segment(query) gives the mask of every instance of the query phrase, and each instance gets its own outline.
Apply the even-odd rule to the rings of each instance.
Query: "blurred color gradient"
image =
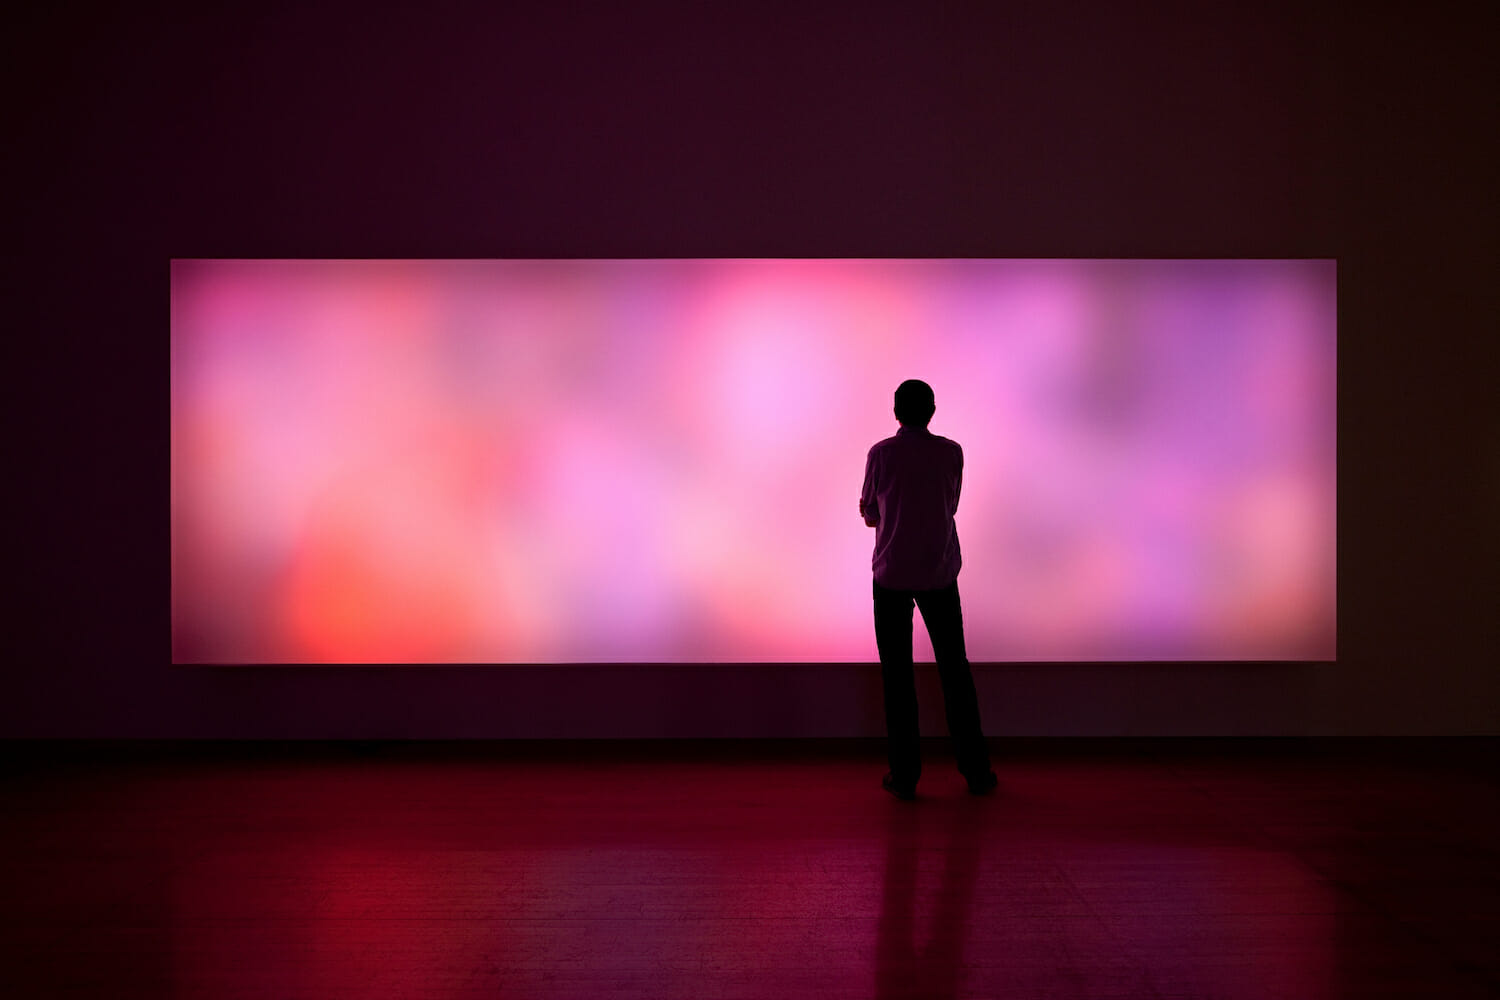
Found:
[[[971,660],[1327,660],[1335,655],[1335,263],[1330,260],[177,260],[171,268],[172,623],[175,663],[668,662],[874,661],[870,579],[873,536],[856,511],[867,448],[896,431],[891,394],[904,378],[924,378],[937,392],[932,431],[959,441],[967,459],[957,523],[965,560],[959,581]],[[932,657],[918,620],[917,656]]]

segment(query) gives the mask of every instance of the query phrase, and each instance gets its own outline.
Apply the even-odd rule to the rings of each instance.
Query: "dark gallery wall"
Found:
[[[879,675],[872,665],[526,666],[191,668],[168,662],[168,259],[178,256],[939,256],[1336,257],[1339,269],[1339,658],[1332,664],[1017,664],[976,668],[991,735],[1492,733],[1500,728],[1494,522],[1500,510],[1500,448],[1494,421],[1495,260],[1493,14],[1441,2],[1389,14],[1315,3],[918,3],[376,4],[334,3],[39,5],[7,29],[11,312],[12,400],[10,647],[0,699],[0,737],[173,737],[834,736],[881,733]],[[941,732],[935,685],[924,676],[928,732]]]

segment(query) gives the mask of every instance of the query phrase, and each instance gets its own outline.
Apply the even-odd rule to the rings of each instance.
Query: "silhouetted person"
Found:
[[[875,629],[882,671],[890,769],[881,785],[898,798],[913,799],[921,770],[918,718],[912,651],[913,604],[920,609],[932,643],[944,693],[946,716],[959,767],[974,794],[983,794],[996,786],[980,724],[975,687],[966,654],[957,579],[962,562],[954,518],[961,488],[963,457],[959,444],[926,430],[936,406],[932,387],[919,380],[907,380],[895,390],[894,413],[901,426],[896,435],[877,442],[869,451],[859,509],[867,524],[877,530],[872,562]]]

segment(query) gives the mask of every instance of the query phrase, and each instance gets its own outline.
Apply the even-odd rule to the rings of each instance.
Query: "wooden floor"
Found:
[[[1468,998],[1500,995],[1500,801],[1495,740],[1338,744],[1239,742],[994,744],[1000,787],[994,798],[971,798],[941,744],[930,747],[917,802],[899,802],[880,791],[881,743],[3,744],[5,871],[0,994],[9,997],[362,998],[950,998]]]

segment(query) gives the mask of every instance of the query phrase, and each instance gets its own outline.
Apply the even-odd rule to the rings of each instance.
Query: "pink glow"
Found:
[[[966,562],[960,580],[971,660],[1324,659],[1334,656],[1335,268],[1329,261],[818,260],[346,261],[176,261],[172,289],[172,482],[174,659],[188,663],[869,661],[875,658],[869,587],[872,534],[856,513],[866,449],[895,430],[891,392],[905,378],[925,378],[938,394],[932,429],[963,444],[967,465],[957,522]]]

